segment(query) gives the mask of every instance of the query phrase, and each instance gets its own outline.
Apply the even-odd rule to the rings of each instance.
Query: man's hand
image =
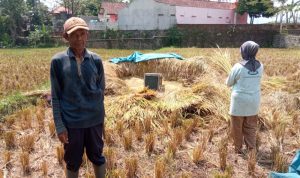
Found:
[[[68,140],[68,133],[69,132],[65,131],[59,134],[58,135],[59,140],[64,144],[68,144],[69,143]]]

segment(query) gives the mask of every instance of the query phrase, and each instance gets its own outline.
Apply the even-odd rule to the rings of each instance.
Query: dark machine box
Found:
[[[148,87],[149,89],[156,90],[161,90],[162,88],[162,74],[158,73],[145,73],[144,76],[144,81],[145,87]]]

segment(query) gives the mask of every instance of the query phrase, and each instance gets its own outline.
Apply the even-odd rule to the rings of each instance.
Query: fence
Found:
[[[261,47],[287,47],[283,45],[277,45],[278,41],[274,40],[279,33],[279,25],[235,25],[220,24],[216,25],[178,25],[177,27],[167,30],[138,30],[124,31],[118,30],[94,31],[90,31],[88,46],[95,48],[110,48],[133,49],[155,49],[167,46],[190,47],[216,47],[217,44],[221,47],[239,47],[244,42],[248,40],[256,41]],[[290,30],[298,31],[298,26],[294,26]]]

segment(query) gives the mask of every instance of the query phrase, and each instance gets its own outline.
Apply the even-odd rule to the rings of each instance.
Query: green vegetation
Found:
[[[276,11],[277,11],[275,7],[274,6],[274,2],[270,0],[259,0],[261,1],[253,0],[239,0],[238,3],[237,10],[236,8],[237,13],[238,13],[242,15],[245,13],[248,13],[250,17],[250,24],[253,24],[254,20],[254,18],[265,17],[270,17],[274,15],[275,15]]]
[[[183,33],[178,29],[176,27],[172,27],[174,28],[169,29],[167,35],[167,43],[166,41],[167,46],[171,46],[180,47],[182,42]]]
[[[35,96],[25,96],[20,93],[14,93],[0,100],[0,121],[7,115],[11,114],[15,112],[20,109],[24,108],[28,106],[36,103],[37,99],[37,97]]]

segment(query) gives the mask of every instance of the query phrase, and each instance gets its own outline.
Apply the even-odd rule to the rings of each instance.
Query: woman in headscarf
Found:
[[[242,58],[240,62],[235,64],[232,69],[226,81],[227,86],[232,87],[230,109],[229,113],[231,116],[231,134],[233,138],[236,153],[242,153],[243,140],[244,141],[248,150],[256,149],[256,139],[257,119],[257,115],[259,111],[260,101],[260,93],[261,79],[263,71],[263,65],[255,58],[259,48],[259,45],[252,41],[248,41],[243,43],[240,49],[241,54]]]

